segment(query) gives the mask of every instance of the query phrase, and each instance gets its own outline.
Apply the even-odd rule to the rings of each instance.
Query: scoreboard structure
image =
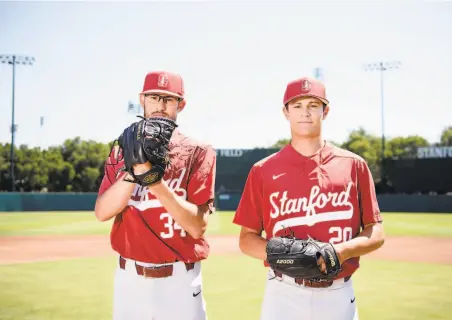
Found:
[[[444,212],[452,212],[452,147],[429,147],[417,149],[417,154],[414,152],[405,158],[391,159],[385,159],[384,164],[387,187],[381,189],[377,187],[378,197],[382,210],[390,212]],[[236,210],[242,195],[243,189],[252,166],[257,162],[279,151],[280,149],[254,148],[256,149],[217,149],[216,196],[216,209],[221,210]]]
[[[452,147],[445,146],[443,147],[426,147],[418,148],[416,156],[410,158],[400,159],[385,159],[384,164],[385,172],[387,180],[391,186],[392,193],[403,194],[428,194],[433,193],[440,194],[448,194],[452,193]]]
[[[253,165],[257,162],[279,151],[279,149],[254,148],[256,149],[217,149],[217,164],[215,189],[216,197],[216,208],[220,210],[236,210],[239,202],[249,173]]]
[[[279,151],[279,149],[272,149],[256,148],[254,149],[218,149],[217,152],[216,193],[241,193],[243,189],[250,170],[255,163],[265,158],[274,153]]]

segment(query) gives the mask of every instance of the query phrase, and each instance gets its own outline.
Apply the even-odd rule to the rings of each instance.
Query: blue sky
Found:
[[[106,142],[114,140],[127,125],[136,119],[134,114],[127,113],[128,100],[138,103],[138,96],[146,72],[155,69],[165,69],[179,73],[184,77],[187,96],[187,107],[179,116],[180,129],[187,134],[212,144],[217,148],[248,148],[266,146],[289,135],[289,127],[281,112],[282,99],[287,81],[312,74],[315,67],[322,67],[332,109],[325,125],[325,138],[340,142],[346,138],[350,131],[360,126],[380,136],[380,80],[378,72],[364,72],[363,64],[370,62],[399,60],[402,64],[400,69],[385,73],[385,124],[387,136],[419,134],[434,142],[438,140],[441,130],[452,123],[452,3],[411,1],[394,4],[387,2],[225,2],[128,2],[106,2],[0,2],[0,54],[18,54],[35,56],[35,66],[18,66],[16,70],[16,122],[19,126],[16,142],[46,147],[76,136]],[[0,63],[0,142],[10,142],[11,106],[11,66]],[[45,117],[44,126],[40,127],[40,116]]]

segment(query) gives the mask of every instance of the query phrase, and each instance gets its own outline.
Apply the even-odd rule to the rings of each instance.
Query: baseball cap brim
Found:
[[[183,99],[183,96],[177,94],[173,92],[165,90],[152,89],[152,90],[143,91],[142,94],[151,93],[158,93],[165,94],[176,97]]]
[[[301,97],[311,97],[316,98],[323,102],[324,104],[328,105],[329,103],[329,101],[324,98],[315,95],[309,94],[300,94],[293,97],[284,104],[286,104],[293,100],[298,98]]]

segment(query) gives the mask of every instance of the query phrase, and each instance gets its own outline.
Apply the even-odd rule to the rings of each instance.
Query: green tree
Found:
[[[86,141],[81,140],[79,136],[74,139],[69,139],[64,142],[61,148],[61,152],[63,156],[64,161],[70,163],[75,171],[75,175],[73,178],[71,190],[79,192],[84,191],[96,191],[100,182],[99,178],[102,172],[104,163],[110,150],[108,144],[100,143],[92,140]]]
[[[0,191],[5,191],[10,190],[11,186],[9,170],[10,170],[10,144],[6,143],[7,144],[0,144]]]
[[[363,128],[360,128],[352,131],[344,143],[342,143],[341,147],[355,153],[363,158],[367,163],[370,169],[375,180],[380,180],[380,171],[381,149],[381,139],[378,137],[370,134],[366,132]]]
[[[424,138],[420,136],[414,135],[416,136],[399,137],[395,137],[389,140],[386,147],[385,153],[385,157],[390,158],[411,158],[416,157],[418,147],[424,147],[429,145],[428,141]]]
[[[447,126],[449,127],[444,128],[441,134],[440,143],[443,146],[452,146],[452,126]]]
[[[61,152],[61,147],[51,147],[44,151],[43,154],[44,161],[47,163],[47,167],[48,183],[47,185],[48,191],[58,192],[67,191],[72,191],[72,182],[75,176],[75,170],[71,163],[64,161],[63,156]]]
[[[26,145],[22,145],[15,151],[16,181],[16,186],[18,190],[25,191],[30,191],[41,190],[48,182],[48,175],[47,164],[43,158],[43,154],[40,148],[36,147],[31,149]]]

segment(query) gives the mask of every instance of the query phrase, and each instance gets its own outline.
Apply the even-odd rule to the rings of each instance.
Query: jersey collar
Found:
[[[283,151],[291,158],[289,159],[293,159],[298,162],[316,161],[319,163],[323,163],[329,158],[333,151],[334,145],[333,145],[329,142],[325,140],[323,142],[323,147],[319,149],[316,153],[310,156],[305,156],[301,154],[295,150],[291,143],[290,143],[284,147]]]

